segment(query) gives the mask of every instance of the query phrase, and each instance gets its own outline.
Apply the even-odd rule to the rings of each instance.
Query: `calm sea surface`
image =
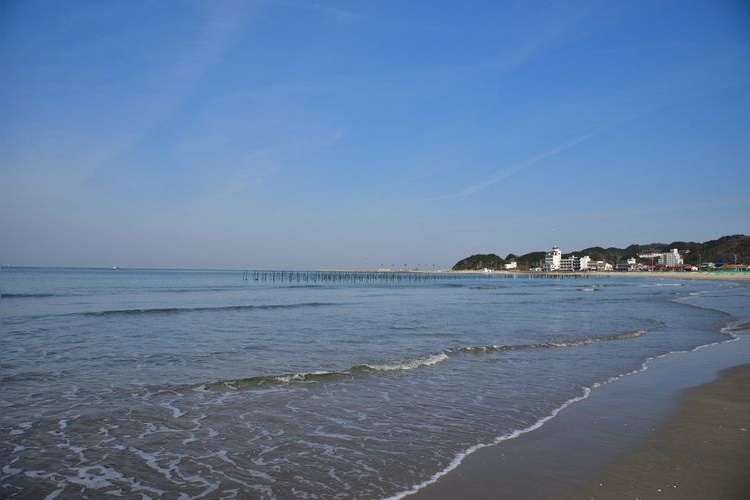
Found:
[[[0,423],[3,497],[148,497],[277,498],[388,497],[410,490],[457,463],[469,449],[498,441],[532,427],[598,385],[638,369],[651,357],[726,340],[748,327],[750,288],[742,283],[635,278],[529,279],[466,277],[416,281],[331,282],[245,281],[241,272],[33,269],[13,269],[0,273]]]

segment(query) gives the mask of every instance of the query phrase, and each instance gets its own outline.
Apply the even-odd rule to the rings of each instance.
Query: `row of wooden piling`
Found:
[[[590,274],[542,273],[479,273],[475,274],[446,272],[416,272],[394,271],[310,271],[252,270],[243,272],[243,281],[253,281],[266,283],[311,284],[402,284],[475,279],[572,279],[590,278]]]

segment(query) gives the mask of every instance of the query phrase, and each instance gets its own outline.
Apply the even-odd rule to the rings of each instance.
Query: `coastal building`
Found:
[[[550,272],[551,271],[556,271],[560,270],[562,255],[560,248],[557,246],[553,246],[550,252],[547,252],[546,257],[545,255],[544,271]]]
[[[580,258],[579,263],[579,270],[584,271],[589,270],[589,264],[591,260],[592,259],[588,256],[584,256]]]
[[[562,258],[560,262],[560,271],[566,271],[570,272],[577,271],[581,270],[580,263],[581,259],[573,255],[567,258]]]
[[[564,258],[562,256],[561,249],[557,246],[553,246],[551,250],[545,254],[545,259],[544,266],[541,270],[548,272],[560,271],[563,272],[574,272],[592,270],[597,270],[596,266],[592,262],[589,256],[578,257],[574,255]],[[609,269],[613,267],[610,264]]]
[[[668,252],[662,253],[659,264],[667,267],[673,267],[682,266],[684,263],[683,259],[679,253],[678,249],[672,249]]]
[[[679,253],[678,249],[672,249],[668,252],[656,252],[640,254],[637,256],[642,259],[650,259],[653,263],[658,259],[657,265],[668,267],[675,267],[682,266],[684,262],[682,257]]]
[[[612,271],[613,269],[613,265],[604,261],[597,261],[589,264],[589,269],[597,271]]]
[[[638,255],[639,258],[644,259],[657,259],[661,258],[661,252],[654,252],[650,253],[643,253]]]
[[[625,261],[618,261],[615,267],[615,270],[620,271],[636,271],[637,267],[636,258],[630,258]]]
[[[505,263],[504,265],[504,269],[507,270],[517,269],[518,265],[519,264],[515,261],[511,261],[513,262]]]

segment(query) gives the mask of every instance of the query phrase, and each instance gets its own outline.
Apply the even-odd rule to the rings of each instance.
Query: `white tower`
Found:
[[[557,246],[553,246],[550,252],[546,252],[544,270],[547,271],[557,271],[560,269],[561,261],[561,249]]]

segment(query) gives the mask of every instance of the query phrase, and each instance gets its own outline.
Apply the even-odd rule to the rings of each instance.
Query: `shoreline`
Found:
[[[588,485],[575,493],[575,498],[610,498],[621,496],[644,498],[658,494],[659,498],[680,499],[688,495],[693,498],[745,499],[750,497],[750,411],[750,363],[723,370],[717,380],[684,391],[676,411],[637,448],[603,468]]]
[[[431,270],[409,269],[316,269],[315,272],[354,273],[411,274],[449,275],[479,276],[486,277],[557,278],[628,278],[685,279],[694,280],[741,281],[750,280],[750,271],[619,271],[558,272],[515,271],[495,270],[488,272],[477,270]]]
[[[437,270],[421,269],[331,269],[327,268],[315,269],[265,269],[183,268],[159,268],[119,267],[116,270],[110,267],[64,267],[54,266],[48,267],[26,266],[0,266],[0,270],[43,270],[47,269],[58,270],[113,271],[163,271],[186,272],[211,272],[242,273],[250,271],[305,272],[358,273],[454,275],[480,276],[550,278],[567,278],[632,277],[639,278],[717,280],[741,281],[750,280],[750,271],[639,271],[635,272],[629,271],[552,272],[496,270],[489,272],[477,270],[464,270],[456,271],[448,269]]]
[[[700,391],[704,400],[717,401],[710,385],[720,380],[734,388],[738,377],[726,371],[740,367],[750,374],[750,337],[742,336],[683,352],[673,353],[645,361],[643,370],[629,374],[593,389],[588,396],[569,402],[552,418],[548,418],[539,426],[497,443],[472,450],[449,470],[438,473],[428,482],[400,495],[409,499],[490,498],[502,497],[504,492],[514,498],[634,498],[632,484],[627,477],[645,450],[653,449],[655,441],[663,449],[676,438],[667,432],[696,406],[689,398],[691,391]],[[709,486],[722,482],[726,468],[714,466],[712,477],[698,477]],[[656,484],[660,477],[647,479],[650,469],[646,467],[638,472],[646,484]],[[730,417],[748,420],[743,428],[750,429],[750,419],[735,409]],[[705,418],[692,417],[692,427],[706,426]],[[747,386],[745,394],[750,394],[750,376],[740,376]],[[750,469],[750,452],[747,452],[743,470]],[[750,430],[740,432],[750,444]],[[672,478],[672,486],[685,480]],[[690,460],[683,455],[673,460]],[[750,406],[750,395],[744,403]]]
[[[702,280],[730,280],[739,281],[750,280],[750,271],[713,271],[709,272],[703,271],[686,271],[682,272],[676,271],[639,271],[633,272],[623,271],[619,272],[613,271],[569,272],[540,272],[518,271],[494,271],[487,273],[480,271],[451,271],[445,273],[455,274],[489,276],[511,276],[534,277],[589,278],[606,277],[623,278],[627,277],[636,278],[679,279]]]

